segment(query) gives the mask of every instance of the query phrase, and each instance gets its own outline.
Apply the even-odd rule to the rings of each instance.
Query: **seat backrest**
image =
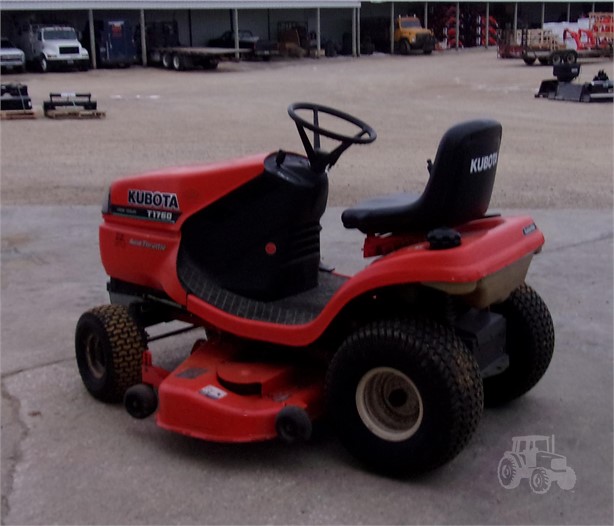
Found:
[[[431,168],[430,178],[420,199],[420,207],[426,215],[436,219],[436,223],[451,226],[481,217],[486,213],[490,202],[498,161],[502,130],[501,124],[493,120],[474,120],[459,124],[449,129],[441,139],[434,162]]]

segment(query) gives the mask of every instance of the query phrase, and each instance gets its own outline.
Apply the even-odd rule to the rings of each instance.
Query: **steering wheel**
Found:
[[[368,144],[374,141],[377,135],[374,129],[364,122],[348,114],[332,108],[312,103],[301,102],[291,104],[288,108],[288,113],[295,123],[312,169],[317,172],[321,172],[335,164],[343,152],[354,144]],[[359,131],[354,135],[347,135],[335,132],[322,128],[319,123],[319,117],[320,113],[329,115],[356,126]],[[322,151],[321,146],[320,136],[322,136],[341,142],[338,146],[330,152]],[[302,110],[311,111],[313,117],[311,122],[300,116],[297,112]],[[305,130],[311,130],[315,136],[312,144]]]

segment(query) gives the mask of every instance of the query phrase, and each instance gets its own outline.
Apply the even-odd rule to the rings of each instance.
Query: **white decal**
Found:
[[[212,385],[208,385],[200,390],[201,394],[211,399],[218,400],[225,397],[228,393]]]
[[[485,171],[490,169],[496,167],[498,160],[498,153],[496,152],[489,155],[478,157],[471,159],[470,170],[471,174]]]

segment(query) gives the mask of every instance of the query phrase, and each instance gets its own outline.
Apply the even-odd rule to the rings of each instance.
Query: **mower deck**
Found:
[[[237,349],[236,342],[198,340],[189,357],[173,371],[162,379],[165,373],[154,367],[144,365],[144,377],[153,383],[158,383],[159,408],[157,414],[157,424],[162,428],[202,439],[221,442],[245,442],[266,440],[277,437],[276,420],[282,409],[289,406],[305,411],[311,420],[321,416],[323,409],[323,373],[317,366],[300,362],[280,361],[253,355],[248,355]]]

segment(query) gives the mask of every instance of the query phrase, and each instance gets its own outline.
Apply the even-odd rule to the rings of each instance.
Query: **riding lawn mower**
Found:
[[[464,448],[477,427],[485,405],[501,405],[528,392],[546,372],[554,349],[553,322],[544,301],[524,280],[534,255],[540,252],[545,239],[530,216],[508,217],[488,212],[499,156],[502,128],[495,120],[474,120],[455,125],[444,134],[433,162],[428,162],[429,179],[421,196],[402,193],[368,199],[342,212],[343,226],[364,233],[363,253],[369,264],[350,277],[321,264],[320,221],[327,204],[329,171],[350,146],[372,143],[377,134],[369,124],[336,109],[312,103],[293,103],[288,108],[305,150],[305,155],[281,150],[220,163],[155,171],[118,180],[111,185],[103,207],[99,235],[101,260],[108,277],[109,303],[82,314],[76,328],[76,359],[85,388],[99,401],[122,402],[134,418],[154,416],[161,428],[206,440],[237,443],[278,439],[288,442],[308,440],[315,420],[329,421],[344,445],[364,466],[383,473],[405,475],[433,469],[451,460]],[[182,363],[169,370],[155,363],[149,347],[151,327],[178,321],[184,329],[205,328]],[[344,127],[341,133],[321,124],[322,119]]]

